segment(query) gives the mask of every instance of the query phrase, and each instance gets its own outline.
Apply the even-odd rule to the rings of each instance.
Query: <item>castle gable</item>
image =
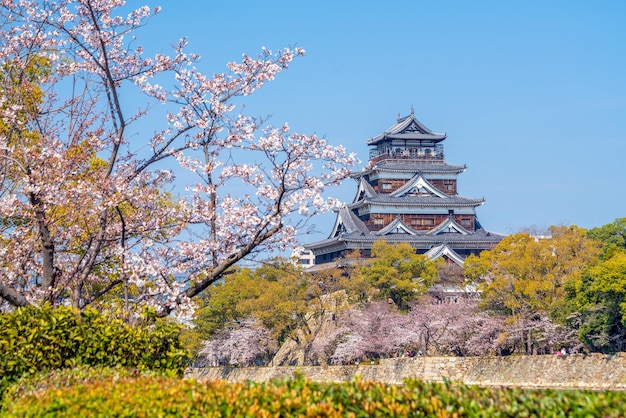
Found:
[[[448,198],[449,196],[441,192],[419,174],[410,179],[407,183],[390,194],[390,197],[415,196],[432,196],[442,198]]]
[[[362,235],[370,233],[367,227],[359,218],[355,216],[353,212],[345,206],[338,209],[338,215],[330,237],[336,237],[344,235],[356,233]]]
[[[359,186],[353,203],[369,198],[376,196],[376,191],[372,187],[365,179],[364,177],[361,177],[359,181]]]
[[[428,232],[429,235],[437,235],[445,233],[453,233],[465,235],[469,235],[472,233],[460,225],[450,217],[436,227]]]
[[[411,228],[398,217],[384,228],[376,232],[376,235],[382,236],[392,234],[401,234],[418,235],[417,231],[416,231]]]
[[[440,258],[442,258],[450,260],[459,266],[463,266],[464,262],[464,258],[457,253],[446,244],[441,244],[431,249],[427,252],[425,254],[429,259],[434,260]]]

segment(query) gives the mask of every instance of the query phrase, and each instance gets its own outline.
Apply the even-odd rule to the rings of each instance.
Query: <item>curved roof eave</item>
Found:
[[[470,199],[460,198],[464,200],[453,197],[447,198],[433,198],[428,201],[418,201],[424,197],[416,197],[412,198],[408,197],[385,199],[385,196],[378,195],[377,198],[366,198],[360,201],[347,205],[349,209],[356,209],[367,205],[378,206],[396,206],[433,207],[476,207],[480,206],[484,203],[484,199]]]
[[[496,237],[492,237],[495,239],[475,239],[482,238],[471,235],[452,234],[456,237],[442,237],[442,235],[434,236],[425,235],[391,234],[382,237],[378,235],[369,234],[367,235],[358,235],[342,236],[327,240],[323,240],[328,244],[336,241],[340,241],[348,243],[372,243],[378,240],[383,239],[389,242],[399,242],[422,243],[430,245],[438,245],[442,243],[447,243],[448,245],[463,244],[496,244],[501,241]],[[317,244],[321,244],[322,241],[316,243],[307,245],[307,247]]]
[[[413,235],[417,235],[420,233],[415,230],[408,225],[398,216],[394,221],[391,222],[385,227],[380,230],[371,232],[375,235],[379,236],[383,236],[387,235],[392,231],[398,228],[404,230],[406,234]]]
[[[351,178],[357,178],[377,172],[408,173],[407,172],[413,173],[418,171],[422,173],[426,173],[430,174],[435,173],[450,173],[459,174],[467,170],[467,165],[435,164],[427,164],[412,162],[400,163],[392,163],[381,161],[369,169],[351,174]]]
[[[445,232],[444,231],[451,228],[457,231],[463,235],[471,235],[472,233],[457,222],[451,217],[448,218],[427,232],[427,234],[433,236],[438,235]]]
[[[447,134],[429,134],[407,133],[389,134],[391,133],[384,133],[372,138],[371,138],[366,141],[367,145],[375,145],[385,140],[414,140],[431,141],[434,143],[439,143],[447,138]]]

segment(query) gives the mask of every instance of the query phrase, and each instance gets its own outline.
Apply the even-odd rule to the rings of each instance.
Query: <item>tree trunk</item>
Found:
[[[41,249],[42,261],[43,259],[42,274],[41,289],[48,294],[48,297],[53,294],[52,290],[55,285],[56,273],[54,264],[55,248],[51,234],[46,221],[45,210],[43,203],[35,193],[30,193],[29,199],[35,213],[35,217],[38,228],[38,232]]]
[[[4,284],[0,283],[0,297],[6,301],[13,306],[26,306],[30,305],[29,301],[19,292],[15,289]]]

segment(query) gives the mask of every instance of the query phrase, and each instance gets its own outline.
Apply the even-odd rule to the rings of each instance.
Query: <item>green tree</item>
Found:
[[[602,248],[598,263],[592,264],[585,270],[580,279],[569,283],[566,288],[567,292],[568,305],[565,311],[575,320],[579,337],[591,351],[613,352],[626,350],[625,295],[625,279],[626,227],[626,218],[618,218],[613,222],[587,231],[587,237],[596,241]]]
[[[360,250],[353,250],[344,257],[338,260],[335,267],[326,268],[316,271],[310,273],[319,284],[320,282],[329,293],[338,292],[344,292],[345,299],[353,303],[365,302],[372,294],[373,287],[363,275],[362,271],[366,261]],[[338,304],[342,302],[339,297],[337,300]]]
[[[204,337],[208,338],[217,331],[232,323],[238,319],[245,317],[250,312],[241,305],[244,301],[254,300],[261,295],[261,290],[259,282],[255,278],[255,273],[253,269],[247,268],[242,269],[237,269],[222,280],[209,288],[201,300],[201,307],[197,309],[196,322]]]
[[[613,251],[608,251],[600,262],[590,267],[585,271],[574,292],[580,319],[579,337],[591,351],[613,352],[626,350],[626,249],[612,247]]]
[[[626,249],[626,218],[617,218],[614,222],[588,230],[587,235],[589,238],[603,242],[603,250],[606,251],[613,246],[620,248]]]
[[[402,310],[407,310],[409,303],[425,292],[437,280],[437,262],[428,259],[425,255],[417,254],[413,248],[408,243],[390,244],[384,241],[378,241],[373,244],[371,253],[372,257],[363,267],[360,273],[373,286],[378,289],[380,298],[390,298]]]

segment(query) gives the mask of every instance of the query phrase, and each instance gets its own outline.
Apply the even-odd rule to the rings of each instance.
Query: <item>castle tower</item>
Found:
[[[331,262],[358,248],[364,257],[369,257],[372,245],[375,241],[383,239],[390,243],[408,242],[421,254],[427,254],[431,259],[443,257],[448,261],[461,266],[466,257],[494,247],[504,236],[483,229],[476,216],[476,208],[484,203],[484,199],[466,198],[457,193],[457,176],[466,170],[466,166],[452,165],[445,162],[443,143],[447,135],[433,132],[416,119],[412,108],[410,116],[397,119],[396,123],[383,133],[366,141],[370,148],[369,165],[364,171],[351,175],[358,185],[353,202],[340,208],[332,231],[327,239],[306,245],[315,255],[315,265]]]

